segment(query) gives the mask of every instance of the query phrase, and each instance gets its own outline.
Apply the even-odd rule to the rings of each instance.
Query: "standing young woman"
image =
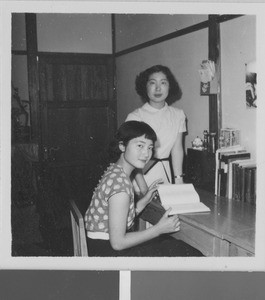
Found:
[[[183,183],[183,159],[184,155],[183,144],[183,134],[186,130],[186,118],[183,110],[168,105],[175,101],[181,97],[181,91],[177,81],[168,67],[160,65],[155,65],[140,73],[136,78],[135,84],[137,92],[143,101],[146,102],[143,106],[133,111],[127,116],[126,121],[132,120],[143,121],[150,125],[156,133],[158,139],[156,145],[156,151],[153,159],[146,166],[143,171],[136,172],[135,179],[138,186],[143,195],[147,192],[149,184],[154,180],[161,177],[165,183],[170,182],[179,183]],[[170,155],[172,161],[170,162]]]
[[[104,173],[98,185],[95,190],[90,204],[85,215],[85,221],[87,233],[89,252],[89,256],[203,256],[200,252],[187,244],[172,237],[168,233],[180,230],[180,223],[177,215],[169,216],[170,209],[166,211],[157,224],[145,230],[135,232],[132,230],[136,215],[140,213],[151,200],[160,179],[157,180],[150,185],[146,194],[135,205],[133,187],[130,177],[132,173],[135,169],[142,169],[150,159],[152,157],[154,144],[156,140],[156,135],[152,128],[144,122],[133,121],[129,121],[122,124],[117,133],[111,150],[113,161]]]

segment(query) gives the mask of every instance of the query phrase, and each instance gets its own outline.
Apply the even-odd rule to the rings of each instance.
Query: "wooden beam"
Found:
[[[194,25],[187,27],[183,29],[177,30],[176,31],[162,36],[146,42],[137,45],[124,50],[118,51],[120,52],[115,53],[115,56],[118,57],[135,51],[151,46],[155,45],[168,40],[194,32],[208,27],[208,21],[203,21],[205,22],[198,23]]]
[[[111,101],[109,107],[109,112],[108,116],[109,120],[109,140],[111,140],[115,133],[117,129],[117,109],[118,111],[117,102],[117,87],[116,66],[116,60],[115,56],[116,48],[116,33],[115,29],[116,27],[116,23],[115,14],[112,14],[111,17],[112,40],[112,77],[111,75],[112,80],[112,84],[110,93]]]
[[[175,38],[201,30],[209,27],[209,20],[207,20],[184,28],[165,35],[159,37],[140,44],[136,45],[120,51],[116,52],[114,47],[114,52],[115,57],[117,57],[128,54],[135,51],[161,43]],[[216,15],[215,21],[216,23],[220,23],[224,22],[240,17],[245,16],[243,15]]]

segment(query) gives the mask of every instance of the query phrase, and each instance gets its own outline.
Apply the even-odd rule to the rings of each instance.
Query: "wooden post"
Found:
[[[30,102],[31,132],[31,141],[38,142],[40,138],[39,135],[39,85],[38,74],[37,51],[37,35],[36,18],[36,14],[30,13],[25,13],[26,29],[26,33],[27,55],[28,77],[29,100]]]
[[[208,55],[209,59],[215,62],[217,81],[218,79],[218,90],[216,94],[209,94],[209,132],[216,132],[216,142],[218,142],[219,135],[222,124],[221,115],[221,93],[220,91],[221,87],[221,83],[220,52],[220,25],[218,21],[218,15],[209,15],[209,30],[208,41],[209,47],[208,51],[209,51]]]

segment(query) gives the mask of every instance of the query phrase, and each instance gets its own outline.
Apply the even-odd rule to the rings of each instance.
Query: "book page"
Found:
[[[158,191],[161,201],[162,205],[176,204],[183,203],[193,203],[200,202],[200,199],[198,194],[194,188],[193,184],[178,184],[180,185],[172,184],[162,184],[158,186]]]
[[[171,208],[170,215],[179,214],[194,213],[209,212],[210,210],[206,205],[201,202],[196,202],[194,203],[184,203],[174,204],[168,205],[170,204],[165,205],[165,209]]]

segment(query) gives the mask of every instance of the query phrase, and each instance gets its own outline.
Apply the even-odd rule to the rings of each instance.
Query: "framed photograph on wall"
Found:
[[[256,63],[257,62],[253,61],[246,64],[246,106],[250,108],[257,108],[257,93],[256,86],[257,82]]]

